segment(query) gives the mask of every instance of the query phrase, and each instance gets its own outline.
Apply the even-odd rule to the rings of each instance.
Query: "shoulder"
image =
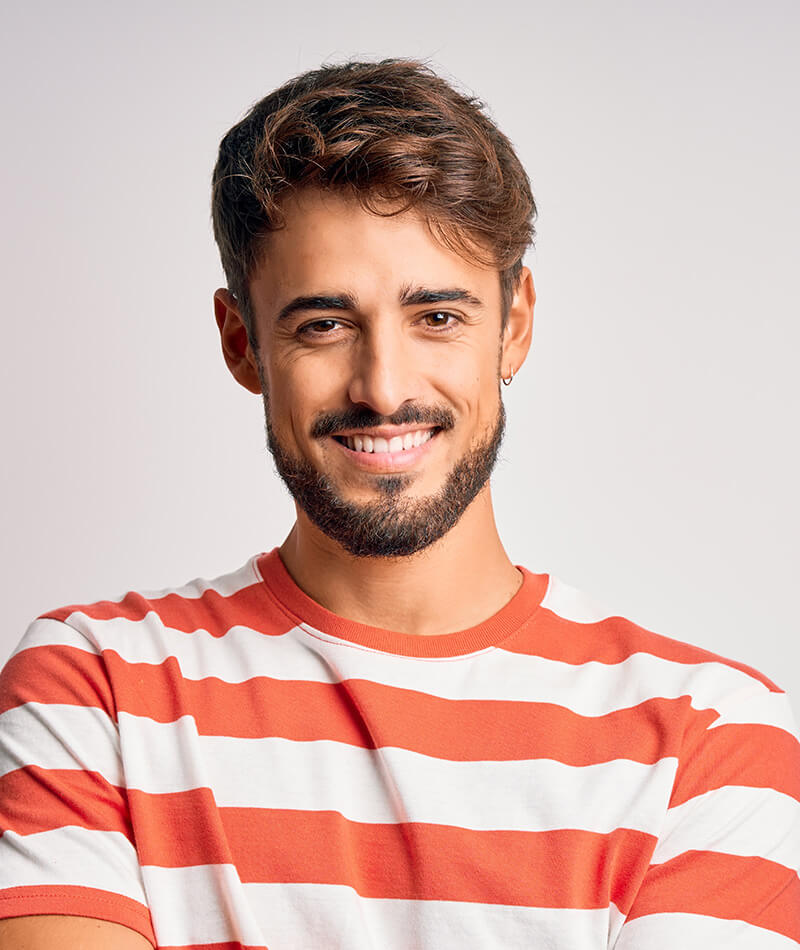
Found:
[[[153,590],[139,590],[85,604],[76,603],[45,612],[33,620],[3,670],[0,692],[28,692],[26,684],[33,676],[39,682],[46,680],[53,695],[61,695],[61,684],[82,684],[91,683],[93,705],[113,706],[105,685],[113,668],[132,673],[136,664],[162,665],[165,661],[176,662],[186,675],[198,674],[221,650],[265,633],[284,633],[292,624],[273,607],[257,568],[258,554],[235,570],[211,579],[196,578],[179,585]]]
[[[595,598],[551,576],[540,610],[541,650],[551,658],[575,665],[593,664],[605,668],[614,681],[638,696],[685,697],[694,708],[714,712],[716,726],[728,722],[755,722],[797,732],[785,692],[767,676],[747,664],[648,629]]]
[[[150,619],[175,628],[189,630],[204,625],[216,631],[229,615],[245,610],[258,598],[261,581],[256,568],[257,555],[235,570],[210,579],[198,577],[178,585],[148,590],[130,590],[120,595],[86,604],[70,604],[48,611],[40,616],[36,622],[54,621],[66,624],[80,632],[86,633],[112,622],[142,623]]]

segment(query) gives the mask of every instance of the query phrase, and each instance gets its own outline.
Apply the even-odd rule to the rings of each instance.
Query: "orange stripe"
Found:
[[[260,580],[226,597],[211,589],[207,589],[198,598],[187,598],[175,593],[149,599],[136,592],[128,593],[120,602],[100,601],[92,604],[66,606],[42,615],[43,619],[66,620],[76,611],[89,618],[102,621],[119,618],[135,621],[142,621],[148,613],[155,613],[166,627],[189,634],[202,629],[217,637],[223,636],[233,624],[246,626],[265,635],[281,635],[296,625],[266,595]]]
[[[756,724],[729,724],[706,730],[699,729],[694,721],[691,728],[687,730],[686,747],[675,778],[670,807],[678,805],[705,792],[730,785],[774,789],[800,801],[800,743],[796,737],[778,727]]]
[[[0,891],[0,915],[4,918],[32,915],[51,914],[87,917],[121,924],[141,934],[155,946],[156,941],[148,908],[133,899],[105,890],[75,886],[57,885],[38,885],[10,888]]]
[[[237,685],[211,677],[200,680],[185,680],[174,657],[160,664],[127,664],[115,651],[105,651],[102,658],[73,647],[33,647],[12,658],[0,680],[5,709],[26,702],[59,703],[99,708],[116,718],[115,700],[120,710],[168,723],[191,712],[201,734],[252,737],[274,736],[299,741],[325,739],[365,748],[396,746],[438,758],[460,761],[549,758],[576,767],[620,758],[651,764],[666,756],[682,756],[671,802],[673,806],[727,784],[776,789],[800,801],[800,745],[794,736],[776,727],[754,724],[734,724],[708,729],[717,716],[712,710],[692,710],[689,697],[654,699],[598,717],[584,717],[555,704],[493,700],[448,700],[415,691],[355,679],[336,684],[277,680],[258,676]]]
[[[0,713],[28,702],[59,703],[100,708],[115,718],[113,693],[109,684],[103,660],[95,654],[69,646],[41,646],[27,649],[13,656],[0,674]]]
[[[13,770],[0,778],[0,829],[28,835],[72,825],[95,830],[122,832],[132,841],[133,835],[124,790],[112,785],[98,773],[73,770],[47,770],[34,766]]]
[[[348,820],[338,812],[245,808],[216,808],[208,789],[167,795],[151,795],[133,790],[129,794],[137,831],[141,864],[163,867],[180,867],[211,863],[234,863],[243,883],[287,882],[347,885],[366,898],[450,900],[558,908],[602,908],[612,899],[622,910],[629,907],[644,874],[655,843],[653,836],[623,828],[607,835],[577,830],[561,830],[535,833],[503,830],[478,831],[431,823],[365,823]],[[180,835],[164,833],[164,829],[181,829]]]
[[[227,831],[222,820],[224,809],[218,808],[211,790],[205,787],[182,792],[155,794],[129,789],[128,798],[133,825],[136,829],[139,864],[163,867],[185,867],[209,864],[235,864],[233,854],[226,839]],[[259,832],[256,825],[259,809],[252,809],[255,819],[249,833],[256,836]]]
[[[637,706],[596,717],[584,717],[556,704],[494,700],[453,700],[357,679],[332,684],[256,677],[236,685],[211,677],[200,680],[184,680],[174,657],[159,665],[126,663],[111,650],[103,654],[113,681],[119,684],[114,690],[119,710],[167,723],[191,712],[200,734],[245,737],[277,736],[298,741],[325,739],[367,748],[394,746],[449,760],[515,760],[525,758],[552,758],[571,765],[585,765],[622,758],[650,764],[677,753],[688,716],[704,726],[716,719],[716,712],[691,710],[689,697],[649,700]]]
[[[7,706],[29,701],[99,707],[116,716],[115,703],[118,710],[168,723],[188,713],[194,716],[200,734],[245,737],[275,736],[300,741],[327,739],[361,747],[397,746],[440,758],[459,761],[549,758],[577,767],[622,758],[649,764],[667,756],[677,756],[685,729],[703,732],[717,716],[713,711],[692,711],[689,697],[650,699],[636,706],[595,717],[582,716],[556,704],[494,700],[449,700],[419,692],[356,679],[333,684],[254,677],[242,683],[228,683],[213,676],[199,680],[185,679],[174,656],[159,664],[127,663],[113,650],[104,651],[102,659],[71,647],[37,647],[19,653],[5,673],[14,679],[14,689],[8,688]]]
[[[722,664],[745,673],[775,692],[783,692],[772,681],[753,668],[694,646],[667,638],[640,627],[625,618],[615,616],[593,623],[578,623],[560,617],[548,609],[542,609],[531,625],[525,624],[518,634],[502,642],[503,650],[542,657],[577,665],[592,661],[614,665],[637,653],[644,653],[673,662],[689,665],[710,662]],[[41,617],[63,621],[76,611],[92,619],[105,620],[121,617],[138,622],[153,611],[168,628],[190,634],[202,628],[217,637],[224,636],[232,624],[245,625],[265,635],[282,635],[295,625],[290,606],[284,609],[270,594],[270,589],[257,580],[227,597],[210,588],[196,598],[184,597],[176,593],[148,599],[136,592],[129,592],[120,602],[102,601],[86,605],[70,605],[46,613]],[[270,574],[270,555],[260,560],[261,568]],[[269,576],[273,582],[281,578]]]
[[[676,663],[690,665],[706,663],[718,663],[747,674],[774,692],[783,692],[780,688],[758,671],[746,665],[722,657],[703,649],[662,636],[645,629],[621,617],[610,617],[594,623],[578,623],[561,617],[544,607],[534,621],[534,636],[523,635],[511,638],[502,644],[503,649],[522,654],[536,656],[577,665],[592,661],[613,665],[622,662],[638,652]]]
[[[683,854],[668,862],[650,868],[628,919],[663,913],[688,913],[741,921],[775,932],[800,942],[800,879],[795,871],[760,857],[747,857],[704,851],[694,851]]]

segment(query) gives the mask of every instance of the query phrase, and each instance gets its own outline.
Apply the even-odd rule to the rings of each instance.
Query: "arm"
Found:
[[[128,931],[141,933],[146,948],[155,942],[130,818],[113,691],[102,656],[90,640],[68,625],[53,619],[36,620],[0,675],[0,917],[10,919],[3,926],[3,950],[28,950],[28,927],[31,947],[83,945],[50,937],[53,927],[83,928],[87,940],[101,928],[115,927],[128,940],[120,947],[135,947]]]
[[[153,950],[153,944],[140,934],[122,925],[95,919],[71,916],[42,915],[12,918],[0,921],[0,950],[51,950],[55,947],[69,947],[78,950]]]
[[[615,943],[614,950],[697,950],[720,947],[736,950],[790,950],[800,945],[800,748],[786,695],[758,685],[737,699],[736,712],[719,718],[711,727],[686,736],[666,817],[648,870]]]

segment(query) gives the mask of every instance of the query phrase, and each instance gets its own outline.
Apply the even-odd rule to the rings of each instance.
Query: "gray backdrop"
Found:
[[[34,3],[6,11],[2,56],[3,134],[3,511],[5,603],[0,659],[6,658],[31,618],[49,608],[220,573],[281,542],[292,521],[292,508],[265,454],[260,400],[235,386],[220,357],[210,298],[222,279],[209,224],[209,178],[219,138],[251,103],[291,75],[327,60],[405,55],[424,57],[485,99],[529,169],[540,210],[537,250],[529,255],[539,294],[532,357],[506,393],[510,429],[494,484],[501,534],[514,561],[561,576],[652,629],[757,666],[800,699],[798,659],[798,352],[799,71],[800,7],[794,0],[542,3],[257,3]]]

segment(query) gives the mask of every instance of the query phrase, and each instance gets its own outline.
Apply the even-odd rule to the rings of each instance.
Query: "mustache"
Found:
[[[317,416],[311,427],[311,436],[318,439],[326,437],[344,429],[358,429],[363,430],[388,425],[404,425],[415,424],[436,426],[444,430],[452,429],[455,424],[454,414],[448,409],[441,407],[425,407],[411,404],[403,406],[391,415],[385,416],[364,407],[356,407],[336,412],[325,412]]]

